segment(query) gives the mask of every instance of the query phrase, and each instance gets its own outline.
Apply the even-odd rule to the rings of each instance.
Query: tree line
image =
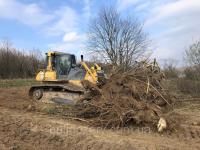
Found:
[[[9,41],[3,41],[1,42],[0,51],[0,78],[3,79],[22,78],[29,78],[34,77],[42,61],[40,52],[35,50],[36,51],[31,51],[27,53],[25,53],[19,49],[13,48]]]

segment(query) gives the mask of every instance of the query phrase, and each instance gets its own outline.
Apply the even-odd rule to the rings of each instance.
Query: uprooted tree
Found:
[[[148,44],[147,35],[144,31],[143,29],[143,25],[141,24],[137,18],[122,18],[120,14],[114,7],[109,7],[111,8],[103,8],[99,13],[97,17],[91,21],[89,29],[89,40],[88,45],[90,49],[98,53],[99,53],[105,58],[110,61],[113,65],[118,66],[126,70],[143,54]]]

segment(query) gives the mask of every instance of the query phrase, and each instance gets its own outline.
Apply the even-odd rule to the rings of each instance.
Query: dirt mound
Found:
[[[164,90],[161,85],[161,81],[164,76],[161,72],[153,70],[152,68],[146,67],[139,67],[137,68],[125,73],[122,73],[119,71],[113,74],[107,82],[102,86],[100,88],[86,81],[82,82],[85,88],[91,90],[84,99],[90,101],[84,104],[84,101],[76,106],[79,110],[77,116],[86,118],[90,119],[90,122],[95,126],[100,126],[108,128],[115,128],[122,127],[130,125],[146,125],[157,126],[159,118],[172,109],[172,98],[169,93]]]

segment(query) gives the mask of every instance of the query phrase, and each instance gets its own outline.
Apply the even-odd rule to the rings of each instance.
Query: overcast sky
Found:
[[[0,0],[0,39],[6,38],[10,39],[15,47],[23,49],[30,49],[37,48],[46,51],[50,49],[73,53],[77,55],[84,54],[86,50],[85,47],[85,42],[87,38],[86,32],[87,30],[89,20],[97,15],[98,11],[102,6],[109,5],[116,5],[117,9],[125,16],[137,16],[140,20],[144,22],[144,28],[147,33],[148,31],[151,41],[151,48],[153,51],[152,57],[156,57],[160,61],[167,59],[176,59],[182,61],[184,50],[188,45],[197,40],[200,39],[200,0],[109,0],[34,0]]]

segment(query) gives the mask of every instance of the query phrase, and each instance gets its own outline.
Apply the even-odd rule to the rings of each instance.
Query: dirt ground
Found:
[[[145,127],[124,128],[119,130],[111,130],[89,127],[78,121],[70,120],[58,115],[51,115],[42,111],[36,107],[37,108],[29,108],[34,104],[27,95],[28,87],[18,87],[16,88],[0,88],[0,149],[4,150],[10,149],[14,150],[33,149],[101,149],[160,149],[164,150],[167,149],[200,149],[200,101],[193,101],[192,103],[188,101],[179,105],[174,111],[184,116],[182,121],[180,123],[183,128],[182,132],[178,131],[173,133],[164,133],[160,134],[152,131],[151,128]],[[47,104],[41,104],[40,108],[44,106]]]

